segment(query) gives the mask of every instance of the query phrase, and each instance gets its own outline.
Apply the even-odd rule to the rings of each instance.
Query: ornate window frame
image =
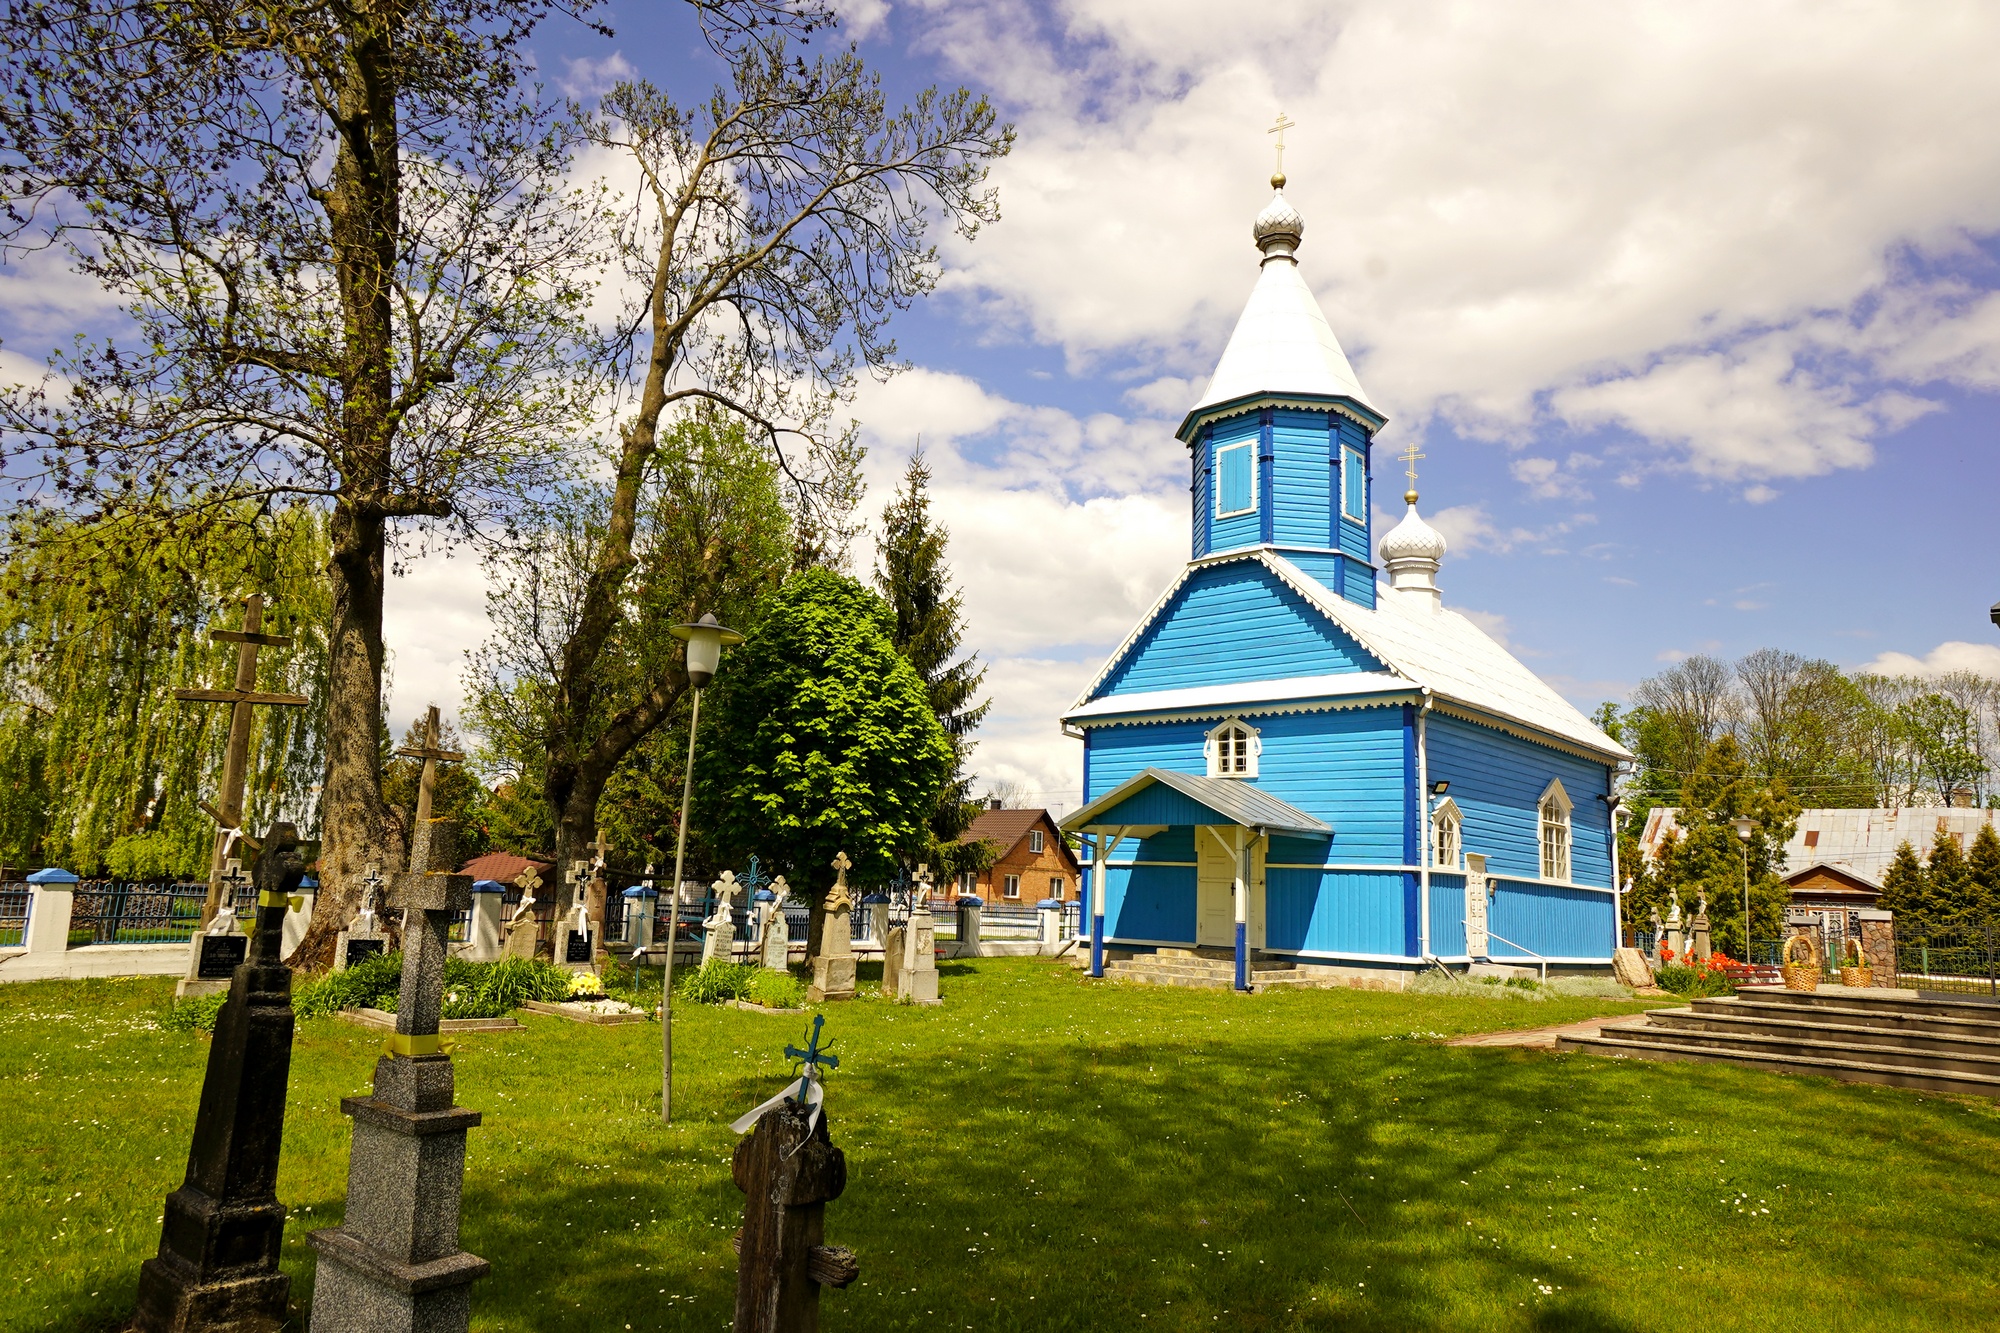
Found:
[[[1257,440],[1253,438],[1217,446],[1214,451],[1215,518],[1220,520],[1256,512],[1258,507],[1258,475]],[[1236,508],[1225,508],[1225,457],[1239,450],[1246,451],[1247,504]]]
[[[1455,871],[1461,869],[1463,862],[1463,813],[1453,800],[1447,796],[1436,803],[1431,813],[1433,866],[1438,869]]]
[[[1573,805],[1559,779],[1552,779],[1539,798],[1537,808],[1542,879],[1563,883],[1572,882]]]
[[[1253,780],[1258,776],[1261,751],[1261,736],[1259,730],[1238,717],[1229,717],[1205,734],[1204,752],[1209,777]]]

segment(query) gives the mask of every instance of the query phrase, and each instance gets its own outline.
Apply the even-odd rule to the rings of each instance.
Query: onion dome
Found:
[[[1447,548],[1445,538],[1422,519],[1417,510],[1414,491],[1407,496],[1409,507],[1403,520],[1381,540],[1379,550],[1383,567],[1390,577],[1391,586],[1396,592],[1427,596],[1433,605],[1440,603],[1440,595],[1434,580]]]
[[[1302,240],[1304,223],[1301,216],[1285,197],[1282,191],[1284,176],[1273,176],[1274,197],[1258,215],[1253,224],[1253,237],[1258,247],[1264,254],[1266,262],[1275,258],[1291,259]]]

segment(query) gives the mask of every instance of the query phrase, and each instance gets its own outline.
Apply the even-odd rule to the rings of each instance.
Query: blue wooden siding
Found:
[[[1450,782],[1449,794],[1463,813],[1463,850],[1487,855],[1489,874],[1540,878],[1539,799],[1551,779],[1560,778],[1572,803],[1572,882],[1610,888],[1610,810],[1599,798],[1607,789],[1608,765],[1579,758],[1490,728],[1433,712],[1427,726],[1430,780]]]
[[[1375,605],[1375,572],[1370,564],[1343,553],[1282,549],[1277,553],[1324,587],[1331,595],[1344,597],[1347,601],[1373,609]]]
[[[1434,870],[1431,875],[1430,950],[1433,955],[1446,958],[1463,957],[1465,952],[1464,905],[1464,875]]]
[[[1258,512],[1260,541],[1266,545],[1274,541],[1274,519],[1278,497],[1273,483],[1274,471],[1274,445],[1272,423],[1273,409],[1266,408],[1262,411],[1258,450],[1259,470],[1259,493],[1262,500]]]
[[[1207,553],[1210,543],[1209,520],[1211,509],[1212,471],[1209,459],[1212,428],[1204,428],[1190,450],[1193,475],[1191,490],[1191,558],[1198,559]]]
[[[1217,517],[1217,507],[1212,504],[1207,507],[1209,538],[1204,554],[1256,545],[1261,539],[1261,521],[1256,511],[1225,518]],[[1261,424],[1256,414],[1246,414],[1216,424],[1211,430],[1207,464],[1214,469],[1218,458],[1230,446],[1250,442],[1250,459],[1254,464],[1261,433]],[[1259,507],[1268,502],[1268,497],[1258,496]],[[1216,485],[1221,486],[1218,471]]]
[[[1196,868],[1187,866],[1109,866],[1105,936],[1133,940],[1146,940],[1194,943],[1196,922]]]
[[[1292,410],[1272,410],[1274,525],[1271,540],[1278,544],[1323,549],[1328,546],[1327,413]]]
[[[1547,885],[1496,881],[1490,905],[1489,928],[1494,934],[1546,958],[1610,960],[1614,944],[1614,913],[1610,894]],[[1532,958],[1496,939],[1490,943],[1491,958],[1533,962]]]
[[[1263,740],[1257,787],[1327,822],[1335,831],[1330,843],[1315,839],[1280,839],[1267,859],[1279,862],[1405,865],[1404,735],[1400,707],[1374,707],[1339,711],[1249,718]],[[1094,800],[1150,766],[1198,775],[1207,772],[1202,747],[1210,722],[1172,723],[1092,727],[1086,734],[1088,789],[1084,800]],[[1176,820],[1133,817],[1134,823],[1172,823]]]
[[[1404,875],[1398,872],[1372,872],[1266,869],[1265,949],[1279,953],[1304,951],[1408,957],[1415,953],[1407,938],[1413,919],[1406,909]]]
[[[1382,669],[1358,644],[1262,566],[1244,561],[1196,571],[1096,694],[1123,694],[1195,686]]]

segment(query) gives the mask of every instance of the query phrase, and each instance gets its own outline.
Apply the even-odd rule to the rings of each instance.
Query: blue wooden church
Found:
[[[1253,224],[1262,270],[1209,386],[1177,431],[1192,457],[1192,558],[1062,720],[1084,743],[1084,805],[1061,823],[1085,841],[1092,974],[1102,975],[1105,950],[1231,949],[1239,989],[1255,957],[1317,965],[1393,986],[1436,961],[1609,966],[1619,930],[1613,826],[1614,772],[1630,755],[1472,622],[1444,606],[1435,580],[1446,546],[1406,493],[1407,512],[1371,560],[1372,443],[1383,425],[1296,265],[1303,224],[1275,176],[1276,195]]]

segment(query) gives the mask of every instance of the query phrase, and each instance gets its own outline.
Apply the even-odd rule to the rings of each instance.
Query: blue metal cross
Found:
[[[830,1042],[823,1048],[819,1042],[824,1017],[816,1014],[804,1039],[808,1043],[804,1049],[788,1044],[783,1053],[795,1063],[794,1075],[805,1073],[805,1078],[801,1080],[795,1104],[805,1105],[810,1082],[817,1079],[823,1082],[822,1066],[838,1069],[840,1059],[830,1051]]]
[[[753,901],[756,892],[770,884],[770,877],[763,872],[759,857],[754,855],[750,858],[748,869],[737,878],[737,882],[745,887],[745,896],[743,901],[747,904]]]

